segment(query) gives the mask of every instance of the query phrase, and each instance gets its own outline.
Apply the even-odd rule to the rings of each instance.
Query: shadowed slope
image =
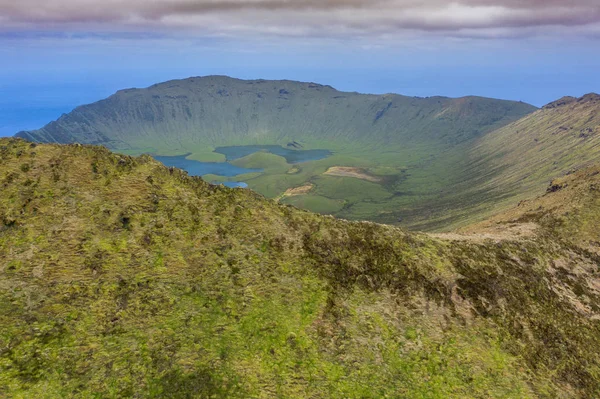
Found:
[[[0,394],[12,397],[143,397],[292,398],[471,397],[516,398],[597,397],[600,393],[600,333],[597,258],[546,233],[518,241],[487,242],[447,241],[370,223],[345,222],[279,205],[250,191],[218,187],[163,166],[146,156],[138,158],[115,155],[100,147],[31,144],[21,140],[2,139],[0,149]]]

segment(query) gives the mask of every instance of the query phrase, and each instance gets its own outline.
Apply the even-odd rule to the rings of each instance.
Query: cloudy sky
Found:
[[[349,0],[0,0],[0,122],[0,134],[12,134],[14,129],[37,127],[79,104],[98,100],[123,87],[141,87],[169,79],[212,74],[225,74],[243,78],[283,78],[320,82],[344,90],[380,93],[389,92],[421,96],[438,95],[459,96],[471,94],[526,101],[539,106],[564,95],[577,95],[600,90],[600,0]]]

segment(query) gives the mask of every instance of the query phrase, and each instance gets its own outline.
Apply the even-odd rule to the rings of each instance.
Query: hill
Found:
[[[546,223],[528,216],[510,223],[534,223],[533,234],[486,239],[476,227],[475,235],[439,236],[411,233],[389,226],[338,220],[277,204],[253,192],[210,185],[179,170],[166,168],[148,156],[136,158],[113,154],[103,147],[72,145],[39,145],[16,139],[0,139],[0,396],[17,397],[306,398],[370,398],[393,397],[438,398],[591,398],[600,396],[600,310],[598,256],[589,246],[596,238],[597,212],[559,211],[562,223]],[[598,167],[570,175],[550,186],[547,195],[537,200],[557,204],[579,204],[582,211],[600,200]],[[587,232],[582,241],[565,239],[574,232],[560,226]]]
[[[534,111],[535,107],[522,103],[474,97],[455,99],[440,97],[418,98],[395,95],[370,95],[340,92],[329,86],[291,81],[241,80],[220,76],[209,76],[170,81],[142,89],[123,90],[104,100],[77,108],[72,112],[36,131],[19,133],[18,136],[41,142],[100,144],[117,151],[150,152],[165,155],[171,152],[204,154],[209,147],[249,144],[286,144],[297,140],[310,146],[324,144],[335,149],[353,145],[386,146],[430,142],[459,143],[506,124]]]
[[[598,147],[600,143],[600,95],[592,93],[579,98],[567,97],[550,104],[516,122],[498,130],[480,140],[473,150],[476,156],[494,167],[487,172],[492,174],[498,169],[497,178],[489,180],[488,185],[503,185],[506,189],[529,194],[546,186],[549,180],[574,168],[578,168],[598,161],[600,154]]]
[[[441,97],[417,98],[392,94],[375,95],[341,92],[328,86],[290,81],[240,80],[224,77],[213,76],[165,82],[143,89],[123,90],[104,100],[81,107],[36,131],[20,132],[17,136],[40,142],[99,144],[125,154],[186,155],[190,159],[201,161],[224,161],[224,155],[213,152],[219,146],[264,145],[273,144],[300,150],[324,149],[333,151],[334,155],[322,160],[268,168],[263,173],[232,177],[209,175],[209,181],[243,180],[254,190],[271,198],[280,198],[285,192],[309,185],[314,188],[312,192],[282,199],[283,202],[306,207],[310,210],[329,212],[344,218],[396,223],[400,220],[405,226],[441,227],[450,213],[446,208],[465,199],[447,201],[453,187],[464,179],[462,165],[466,152],[475,140],[536,110],[529,104],[476,97],[454,99]],[[358,168],[362,173],[351,175],[327,174],[330,169]],[[355,176],[373,176],[369,181]],[[431,210],[444,208],[437,214]],[[424,219],[433,221],[425,226]]]
[[[460,175],[466,177],[465,181],[456,185],[456,189],[463,192],[463,197],[475,198],[478,202],[463,203],[463,210],[480,218],[514,206],[520,200],[542,194],[551,180],[565,176],[573,171],[598,162],[600,154],[600,95],[592,93],[579,98],[566,97],[550,104],[539,110],[521,119],[476,140],[464,156],[466,161]],[[469,219],[463,216],[458,225]]]

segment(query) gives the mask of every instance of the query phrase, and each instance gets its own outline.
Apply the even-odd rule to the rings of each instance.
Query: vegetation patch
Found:
[[[285,173],[290,167],[284,157],[270,153],[266,151],[260,151],[232,161],[231,162],[233,165],[251,169],[264,169],[265,172],[273,174],[278,173]]]

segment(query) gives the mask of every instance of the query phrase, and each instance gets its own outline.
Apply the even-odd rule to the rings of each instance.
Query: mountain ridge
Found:
[[[180,170],[166,167],[148,156],[134,157],[112,153],[102,146],[37,144],[18,139],[0,139],[0,397],[108,397],[325,398],[436,397],[547,398],[592,398],[600,395],[600,302],[599,259],[587,246],[598,246],[598,212],[560,212],[561,221],[541,216],[539,227],[532,236],[469,240],[437,237],[368,222],[343,221],[280,205],[249,190],[232,189],[211,185]],[[600,200],[598,166],[554,183],[568,188],[550,190],[544,203],[571,204],[571,193],[582,199],[580,210]],[[581,226],[587,226],[584,241],[564,239]],[[523,222],[537,222],[526,213],[538,204],[526,205]]]
[[[489,188],[495,186],[524,198],[530,197],[542,193],[549,181],[596,162],[600,154],[597,149],[600,138],[600,95],[591,93],[566,102],[562,105],[543,108],[476,141],[471,151],[471,157],[485,163],[487,172],[494,175],[482,186]]]
[[[130,149],[134,137],[147,134],[163,135],[167,132],[190,145],[224,143],[232,133],[237,141],[256,137],[280,143],[302,136],[317,140],[347,138],[364,141],[366,135],[389,144],[397,144],[391,132],[399,129],[400,136],[414,134],[418,125],[424,135],[435,135],[435,129],[444,130],[445,125],[435,124],[435,118],[424,124],[414,119],[428,117],[420,114],[421,109],[432,116],[444,111],[450,113],[443,123],[457,126],[453,129],[461,129],[461,124],[453,119],[453,106],[468,114],[473,102],[482,102],[482,108],[498,103],[498,120],[505,118],[516,118],[534,110],[533,106],[520,103],[472,96],[455,99],[444,97],[417,98],[393,94],[378,95],[336,91],[333,87],[314,83],[289,81],[243,80],[220,76],[211,76],[163,82],[143,89],[126,89],[98,102],[80,107],[37,131],[19,132],[17,136],[42,141],[106,144],[110,149]],[[475,130],[466,134],[465,139],[470,138],[477,130],[486,131],[496,124],[497,120],[477,120],[477,115],[472,115]],[[389,125],[398,118],[406,121],[395,127]],[[171,120],[183,121],[172,127]],[[324,106],[328,107],[327,114],[319,108]],[[373,128],[376,134],[364,133]],[[403,130],[402,125],[409,123]]]
[[[600,95],[596,93],[592,92],[579,97],[565,96],[558,100],[551,102],[541,108],[544,109],[550,109],[568,105],[576,102],[578,103],[595,102],[600,101]]]

